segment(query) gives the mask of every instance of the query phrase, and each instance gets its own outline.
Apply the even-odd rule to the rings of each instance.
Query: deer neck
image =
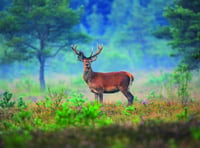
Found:
[[[88,83],[92,77],[93,71],[91,67],[89,68],[84,67],[84,69],[83,78],[86,83]]]

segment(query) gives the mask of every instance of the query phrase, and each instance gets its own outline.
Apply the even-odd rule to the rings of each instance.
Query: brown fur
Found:
[[[98,54],[102,51],[103,47],[98,45],[98,49],[97,53],[93,55],[92,53],[90,57],[85,57],[84,53],[83,52],[79,52],[76,50],[77,46],[76,45],[72,47],[74,53],[78,55],[78,59],[84,63],[84,69],[83,78],[84,80],[87,84],[89,88],[95,95],[95,99],[98,100],[99,97],[100,102],[103,102],[103,93],[112,93],[120,91],[123,93],[128,100],[128,105],[130,105],[133,103],[134,97],[129,90],[129,86],[131,85],[134,80],[134,76],[132,74],[125,71],[115,72],[104,73],[98,72],[93,72],[91,65],[91,62],[96,60]]]
[[[95,94],[95,98],[98,100],[99,97],[101,103],[103,100],[103,93],[112,93],[120,91],[127,97],[129,106],[131,104],[132,104],[134,96],[129,92],[129,87],[132,83],[134,79],[134,76],[130,73],[124,71],[116,72],[103,73],[99,72],[93,72],[91,67],[91,63],[89,59],[85,59],[83,60],[84,64],[84,71],[83,78],[87,84],[90,90]]]

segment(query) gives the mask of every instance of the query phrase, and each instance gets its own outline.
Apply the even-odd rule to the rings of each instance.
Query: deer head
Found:
[[[133,102],[134,97],[129,90],[129,87],[132,83],[134,79],[134,77],[132,74],[125,71],[113,72],[106,73],[98,72],[93,72],[91,66],[91,62],[95,61],[97,58],[97,54],[98,56],[101,52],[103,48],[103,46],[97,45],[98,49],[96,53],[94,55],[93,53],[93,49],[89,57],[86,57],[82,51],[77,51],[77,46],[75,45],[71,47],[73,48],[72,49],[77,56],[78,56],[78,60],[82,61],[84,63],[84,67],[83,78],[84,80],[87,84],[92,93],[96,94],[95,95],[95,99],[100,100],[98,101],[103,102],[103,93],[112,93],[116,92],[121,91],[128,100],[128,104],[131,105]]]
[[[72,46],[72,49],[77,56],[78,54],[78,60],[84,62],[84,67],[87,69],[91,69],[91,62],[95,61],[97,58],[97,54],[98,56],[101,52],[103,48],[103,44],[102,46],[100,45],[97,46],[98,48],[97,52],[94,54],[93,53],[93,49],[89,57],[87,57],[83,54],[85,53],[81,51],[77,51],[77,45],[73,45],[75,46]]]
[[[100,45],[96,46],[98,47],[98,51],[94,54],[93,53],[93,49],[89,57],[87,57],[83,54],[85,53],[81,51],[77,51],[77,45],[73,45],[75,46],[72,46],[72,49],[77,56],[78,54],[78,60],[82,61],[83,63],[84,59],[90,60],[88,61],[92,62],[95,61],[97,57],[98,53],[99,55],[102,50],[103,48],[103,44],[102,46]]]

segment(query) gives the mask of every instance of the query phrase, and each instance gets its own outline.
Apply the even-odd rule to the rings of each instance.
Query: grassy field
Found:
[[[0,147],[4,148],[23,147],[65,147],[69,148],[86,147],[109,147],[113,148],[134,147],[138,148],[145,147],[160,147],[164,148],[189,147],[198,147],[200,143],[200,110],[199,75],[195,74],[189,84],[187,92],[187,101],[183,101],[183,96],[178,93],[178,85],[172,85],[169,81],[165,82],[168,77],[167,73],[157,73],[148,74],[139,73],[134,77],[140,76],[141,79],[136,79],[131,89],[135,96],[135,100],[133,105],[127,107],[127,102],[124,96],[119,93],[104,96],[104,105],[94,101],[93,96],[89,91],[87,87],[82,80],[81,76],[68,77],[62,76],[53,76],[57,81],[47,80],[48,84],[48,91],[41,93],[36,79],[29,77],[17,80],[8,81],[2,80],[0,84],[1,93],[0,104]]]

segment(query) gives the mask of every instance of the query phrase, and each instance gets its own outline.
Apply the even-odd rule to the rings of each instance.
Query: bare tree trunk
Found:
[[[40,89],[42,91],[44,91],[46,86],[45,81],[45,74],[44,76],[45,70],[45,62],[46,58],[43,52],[44,51],[45,43],[44,45],[44,40],[41,39],[40,42],[40,51],[38,53],[38,57],[37,55],[39,62],[40,66],[39,75]]]
[[[45,81],[44,75],[45,69],[44,71],[45,64],[45,60],[44,59],[40,61],[40,69],[39,73],[40,71],[39,75],[40,89],[42,91],[44,91],[46,86]]]

